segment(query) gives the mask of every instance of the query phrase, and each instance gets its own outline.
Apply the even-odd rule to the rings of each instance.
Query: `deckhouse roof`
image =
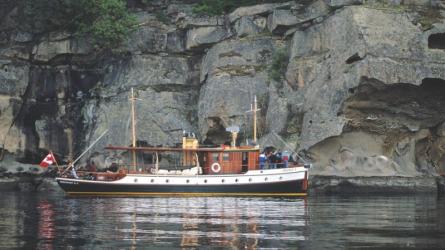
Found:
[[[249,146],[235,147],[230,147],[206,148],[183,148],[161,147],[134,147],[116,146],[108,145],[110,146],[105,147],[105,149],[112,150],[129,150],[153,152],[248,152],[259,151],[260,149],[256,147]]]

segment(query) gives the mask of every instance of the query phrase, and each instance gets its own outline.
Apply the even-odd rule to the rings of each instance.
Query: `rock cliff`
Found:
[[[191,9],[197,1],[127,1],[139,24],[124,44],[110,54],[99,53],[88,40],[64,30],[27,30],[22,28],[20,20],[22,11],[16,1],[3,1],[0,5],[0,138],[2,149],[2,172],[30,169],[51,149],[62,163],[78,155],[107,128],[110,132],[87,157],[108,164],[115,155],[102,151],[105,144],[130,145],[129,90],[135,87],[138,97],[138,144],[175,145],[180,142],[183,130],[195,132],[204,144],[220,144],[231,140],[225,128],[235,125],[240,126],[240,144],[251,137],[251,119],[246,112],[254,96],[258,97],[260,109],[259,137],[262,147],[271,145],[290,151],[300,151],[315,164],[311,171],[311,183],[314,191],[343,191],[358,187],[385,190],[437,191],[437,176],[445,171],[445,5],[442,1],[428,0],[411,1],[407,0],[311,0],[268,3],[240,7],[222,16],[198,16]],[[271,77],[273,70],[278,71],[278,77]],[[278,69],[270,65],[282,65]]]

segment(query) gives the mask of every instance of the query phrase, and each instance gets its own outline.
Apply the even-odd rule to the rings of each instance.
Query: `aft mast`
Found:
[[[251,109],[248,111],[246,112],[252,112],[253,114],[253,142],[256,143],[257,141],[257,111],[261,110],[257,108],[257,99],[256,94],[254,97],[254,101],[253,106],[251,103]]]
[[[136,117],[135,110],[135,102],[136,98],[134,96],[134,92],[132,87],[131,89],[131,99],[130,97],[132,108],[132,148],[133,146],[132,154],[132,158],[133,170],[136,171],[136,149],[135,151],[136,145],[136,124],[135,115]]]

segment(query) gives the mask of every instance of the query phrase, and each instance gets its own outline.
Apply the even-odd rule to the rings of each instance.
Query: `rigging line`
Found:
[[[70,164],[74,167],[72,168],[75,168],[74,165],[79,159],[80,161],[80,158],[84,155],[99,141],[108,131],[108,129],[104,131],[90,146],[79,156]]]
[[[299,156],[299,154],[293,150],[291,146],[286,142],[278,135],[274,132],[272,132],[270,133],[278,138],[276,139],[279,139],[287,148],[288,146],[288,149],[300,159],[302,160],[304,164],[308,164],[308,163],[303,157]]]

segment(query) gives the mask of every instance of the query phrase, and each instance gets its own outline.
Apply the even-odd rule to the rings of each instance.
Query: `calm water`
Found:
[[[247,248],[338,249],[342,248],[353,249],[360,248],[445,249],[445,199],[434,196],[383,197],[360,197],[344,198],[332,197],[299,199],[267,198],[194,197],[186,198],[179,197],[143,198],[69,198],[62,195],[34,193],[6,193],[0,195],[0,249],[101,249],[214,248]]]

